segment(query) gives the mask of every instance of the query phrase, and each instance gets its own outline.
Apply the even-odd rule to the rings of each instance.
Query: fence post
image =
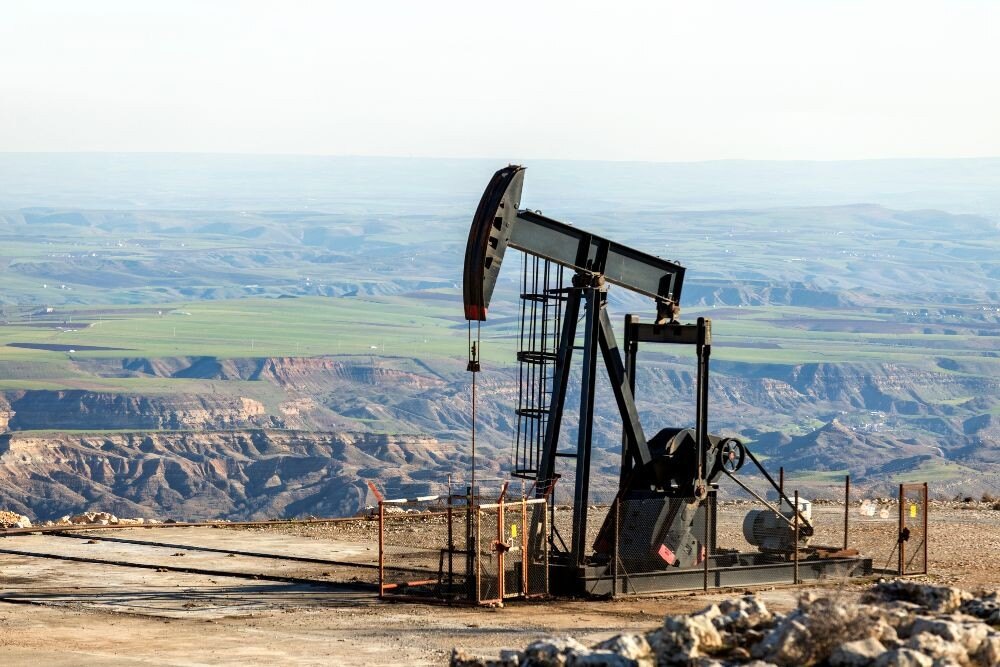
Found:
[[[530,594],[530,590],[529,586],[530,582],[528,574],[529,574],[530,561],[528,551],[528,532],[527,509],[527,501],[522,488],[521,511],[521,561],[522,583],[522,595],[526,597]]]
[[[924,575],[928,574],[929,570],[928,549],[928,542],[929,538],[928,527],[929,505],[928,490],[928,484],[924,481],[923,486],[923,537]]]
[[[475,525],[474,529],[475,535],[475,542],[474,546],[475,554],[475,565],[476,603],[480,603],[482,599],[481,580],[482,555],[480,551],[481,538],[482,510],[477,506],[475,509]]]
[[[505,560],[506,543],[504,539],[505,535],[504,514],[505,493],[499,499],[497,511],[497,542],[498,584],[498,597],[502,606],[505,596]]]
[[[454,576],[453,565],[454,547],[453,524],[453,500],[449,477],[449,486],[447,504],[447,520],[448,524],[447,535],[448,563],[448,582],[447,589],[448,597],[452,596],[454,592]]]
[[[544,550],[544,589],[547,595],[549,591],[549,556],[551,529],[548,523],[548,514],[546,504],[550,501],[546,498],[543,498],[542,512],[543,522],[542,543]]]
[[[704,523],[702,552],[703,550],[703,590],[707,592],[709,588],[709,501],[711,494],[707,494],[701,501],[703,511]]]
[[[794,554],[793,577],[793,584],[799,584],[799,497],[799,493],[797,488],[794,493],[794,506],[793,510],[794,522]]]
[[[378,508],[378,523],[379,527],[378,548],[379,550],[378,561],[379,598],[384,596],[384,506],[383,502],[380,498]]]
[[[898,507],[898,535],[897,539],[898,545],[898,575],[903,577],[905,565],[905,541],[903,538],[903,533],[905,525],[904,494],[904,484],[899,484]]]
[[[849,530],[850,500],[850,474],[845,475],[845,503],[844,526],[844,533],[843,548],[846,552],[848,548],[849,542],[848,538]]]
[[[612,507],[614,523],[612,550],[611,572],[612,580],[612,598],[617,597],[618,593],[617,587],[618,581],[619,543],[620,517],[620,498],[616,495]]]

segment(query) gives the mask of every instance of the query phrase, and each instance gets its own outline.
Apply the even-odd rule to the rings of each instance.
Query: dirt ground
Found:
[[[691,611],[744,589],[617,600],[564,600],[509,604],[502,608],[474,608],[406,603],[384,603],[355,583],[370,581],[377,552],[377,535],[372,524],[361,522],[337,526],[315,525],[250,530],[199,528],[151,529],[135,528],[101,532],[75,538],[47,535],[8,536],[0,539],[0,659],[4,665],[151,665],[260,664],[445,665],[452,646],[489,656],[506,647],[520,647],[545,634],[571,634],[590,644],[625,630],[651,630],[667,614]],[[975,589],[1000,587],[994,556],[1000,552],[1000,512],[980,506],[966,510],[955,504],[933,508],[930,517],[930,580]],[[852,518],[851,539],[881,566],[892,557],[893,521],[865,520]],[[754,591],[773,609],[791,609],[803,587],[768,587]],[[426,533],[402,522],[387,540],[391,550],[410,548]],[[855,595],[865,588],[865,581],[827,583],[839,595]],[[813,508],[824,526],[836,525],[843,507]],[[344,585],[313,586],[299,580],[340,582]],[[147,567],[119,567],[108,562],[136,563]],[[294,555],[298,560],[274,559],[274,555]],[[720,521],[720,536],[732,529]]]

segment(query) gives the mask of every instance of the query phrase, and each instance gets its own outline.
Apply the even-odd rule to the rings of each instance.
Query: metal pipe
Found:
[[[928,537],[929,539],[928,528],[929,502],[928,499],[928,486],[927,482],[923,482],[923,530],[924,571],[923,574],[927,575],[929,570],[928,551]]]
[[[708,366],[711,349],[711,340],[710,321],[700,316],[697,321],[698,337],[696,349],[697,361],[696,390],[696,440],[698,453],[697,466],[697,477],[695,491],[699,498],[703,498],[707,490],[705,478],[707,465],[706,457],[708,441]]]
[[[794,585],[799,583],[799,515],[798,508],[799,494],[796,488],[794,496],[795,501],[794,524],[794,558],[793,581]]]
[[[384,520],[384,504],[380,499],[378,509],[379,521],[378,523],[379,527],[378,546],[379,550],[378,563],[378,570],[379,592],[380,598],[384,593],[385,589],[384,574],[384,533],[385,529]]]
[[[777,508],[742,482],[731,473],[723,468],[722,471],[742,488],[753,496],[776,514],[781,519],[786,522],[790,526],[794,525],[791,519],[790,520]],[[798,516],[798,503],[796,502],[794,515],[797,522]]]
[[[522,587],[523,595],[527,595],[530,593],[528,571],[530,562],[528,551],[528,538],[527,504],[525,495],[522,490],[521,509],[521,537]]]
[[[773,487],[779,490],[780,499],[791,505],[791,501],[783,491],[783,468],[781,468],[782,478],[781,485],[777,484],[766,470],[753,454],[749,448],[745,448],[746,454],[762,474]],[[803,521],[807,526],[811,527],[811,523],[803,517]],[[798,513],[797,504],[794,508],[797,515]]]
[[[905,562],[905,541],[903,538],[903,531],[905,526],[904,495],[904,484],[899,484],[898,509],[898,529],[899,533],[898,542],[898,575],[902,576],[904,574]]]
[[[598,331],[603,294],[597,287],[589,287],[584,290],[586,299],[585,338],[583,354],[579,422],[578,426],[573,516],[573,529],[571,545],[573,564],[578,566],[584,563],[586,553],[586,536],[588,515],[590,454],[593,429],[594,405],[599,337]]]
[[[704,523],[704,540],[702,548],[703,550],[703,590],[708,592],[709,584],[709,562],[710,558],[709,545],[709,501],[712,495],[708,495],[702,500]]]
[[[618,593],[617,587],[618,577],[619,541],[620,519],[620,498],[616,497],[613,503],[612,509],[614,518],[614,526],[612,552],[611,572],[612,578],[612,598],[616,597]]]
[[[498,503],[497,514],[497,543],[498,565],[497,581],[498,589],[498,599],[502,605],[505,595],[505,575],[506,577],[505,562],[506,544],[505,539],[504,510],[506,487],[506,483]]]
[[[844,535],[843,546],[844,550],[848,549],[849,539],[848,540],[849,530],[850,500],[850,474],[845,475],[845,498],[844,502],[845,506],[844,521]]]
[[[451,480],[449,475],[449,492],[447,510],[447,517],[448,527],[447,531],[448,549],[448,582],[447,589],[449,597],[452,595],[454,584],[454,568],[453,559],[455,550],[454,546],[453,527],[453,501],[451,491]]]

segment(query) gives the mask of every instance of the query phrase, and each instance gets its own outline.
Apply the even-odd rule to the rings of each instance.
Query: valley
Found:
[[[92,507],[125,515],[247,519],[354,513],[369,503],[368,479],[391,495],[441,493],[449,478],[461,485],[470,465],[471,401],[459,270],[469,220],[490,163],[443,161],[431,172],[413,173],[416,162],[249,158],[245,164],[212,157],[211,187],[172,163],[180,157],[91,157],[89,172],[67,157],[49,156],[50,172],[13,171],[11,155],[1,157],[0,172],[12,177],[0,204],[0,276],[0,505],[43,520]],[[688,268],[681,318],[713,318],[711,413],[712,430],[741,436],[760,455],[783,466],[801,485],[833,483],[844,475],[873,494],[902,480],[928,480],[940,496],[1000,493],[1000,233],[996,192],[986,180],[961,187],[947,175],[960,161],[940,161],[926,174],[883,163],[893,187],[876,192],[843,169],[825,192],[815,183],[776,188],[769,200],[741,188],[713,189],[704,166],[691,165],[685,175],[659,166],[623,165],[633,181],[611,178],[606,195],[596,198],[578,187],[598,172],[593,164],[538,164],[538,186],[551,210],[631,245],[677,259]],[[517,392],[517,256],[500,282],[482,337],[477,423],[477,468],[493,478],[508,472]],[[638,407],[649,431],[693,422],[693,359],[650,348],[640,357]],[[607,502],[616,482],[621,432],[608,387],[598,385],[599,418],[595,426],[595,502]],[[616,319],[629,312],[651,318],[651,303],[612,291],[609,298]],[[752,183],[766,165],[728,165],[730,183]],[[146,178],[126,166],[145,158]],[[1000,163],[972,161],[988,172]]]

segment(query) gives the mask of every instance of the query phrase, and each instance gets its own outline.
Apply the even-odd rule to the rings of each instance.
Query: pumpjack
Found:
[[[513,476],[534,481],[537,496],[548,496],[561,476],[560,460],[573,460],[572,532],[567,540],[550,524],[550,581],[555,592],[577,593],[646,592],[701,587],[703,574],[719,586],[787,580],[791,553],[806,547],[814,531],[806,504],[794,504],[741,440],[708,432],[709,363],[712,345],[712,322],[705,317],[687,325],[678,321],[685,270],[682,266],[520,207],[525,168],[513,164],[497,171],[483,193],[472,222],[466,250],[463,279],[464,317],[471,322],[485,321],[507,249],[521,250],[520,375]],[[647,439],[635,402],[637,357],[640,344],[666,344],[693,347],[697,362],[694,427],[663,428]],[[616,512],[609,513],[592,544],[587,539],[595,394],[594,388],[601,358],[622,422],[622,448]],[[748,513],[743,523],[744,536],[757,552],[733,553],[716,549],[717,489],[722,478],[732,480],[769,508]],[[655,320],[647,324],[631,313],[624,317],[624,354],[618,344],[608,311],[607,290],[612,285],[654,300]],[[871,573],[871,562],[846,549],[813,551],[801,579]],[[575,351],[581,351],[578,423],[575,448],[560,450],[560,438]],[[737,473],[750,461],[773,487],[774,503],[742,483]],[[477,373],[480,364],[470,361],[469,370]],[[620,569],[628,571],[628,581],[621,581]]]

